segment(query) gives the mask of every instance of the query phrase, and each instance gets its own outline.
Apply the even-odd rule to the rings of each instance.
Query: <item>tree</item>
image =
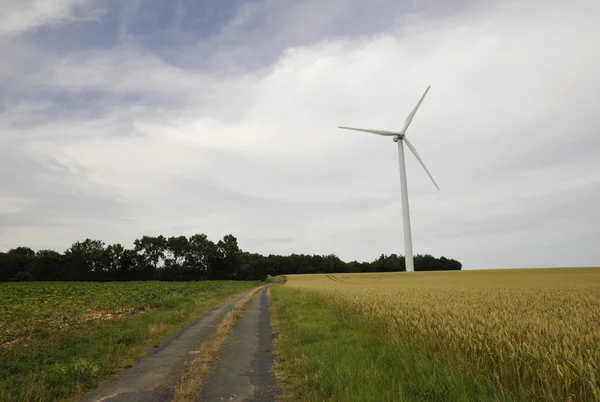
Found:
[[[177,237],[169,237],[166,242],[165,253],[165,269],[169,270],[174,277],[182,276],[181,279],[185,279],[186,275],[186,271],[190,271],[186,263],[187,256],[189,249],[188,239],[184,236],[179,236]]]
[[[0,269],[1,274],[5,279],[3,280],[14,281],[24,281],[32,278],[33,265],[34,265],[35,252],[30,247],[18,247],[10,250],[4,255],[3,260],[4,267]]]
[[[65,257],[61,254],[53,250],[39,250],[35,256],[35,266],[33,272],[33,276],[35,280],[62,280],[67,277],[68,269]]]
[[[166,238],[161,235],[157,237],[144,236],[140,239],[136,239],[134,242],[135,250],[140,256],[140,263],[144,265],[145,270],[154,272],[164,266],[166,243]]]
[[[117,243],[106,247],[106,251],[108,264],[108,269],[107,276],[111,278],[111,280],[137,280],[150,279],[152,275],[148,275],[142,268],[139,263],[139,258],[135,250],[125,248],[120,244]]]
[[[197,234],[190,237],[188,241],[188,245],[187,264],[194,280],[206,279],[215,275],[213,272],[219,270],[222,263],[221,256],[216,244],[207,238],[206,234]]]
[[[236,275],[241,267],[241,252],[238,245],[237,240],[233,235],[229,234],[217,243],[217,250],[221,257],[222,263],[221,269],[213,274],[215,274],[215,279],[235,279]]]
[[[4,252],[0,252],[0,282],[5,282],[10,280],[13,267],[10,263],[9,257],[7,253]]]
[[[284,256],[271,254],[267,256],[242,251],[235,237],[229,233],[215,244],[204,234],[196,234],[188,238],[184,236],[145,236],[134,241],[134,249],[127,249],[120,244],[105,245],[102,241],[90,239],[75,243],[63,254],[50,250],[42,250],[36,253],[28,247],[18,247],[7,252],[0,252],[0,281],[53,280],[125,281],[130,280],[195,280],[214,279],[263,280],[268,275],[277,275],[311,273],[373,272],[390,272],[405,271],[405,256],[393,254],[389,255],[382,254],[372,262],[344,262],[335,254],[321,255],[292,254]],[[459,270],[463,267],[460,262],[443,256],[439,259],[429,254],[415,256],[415,271],[440,270]]]
[[[66,250],[65,255],[69,261],[69,271],[67,280],[91,280],[95,278],[100,278],[105,275],[108,269],[108,259],[104,247],[104,242],[97,240],[93,240],[88,238],[82,242],[75,242],[70,248]]]

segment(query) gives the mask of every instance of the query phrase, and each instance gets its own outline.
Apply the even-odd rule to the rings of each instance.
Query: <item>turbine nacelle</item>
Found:
[[[393,141],[397,143],[402,139],[403,141],[414,155],[430,178],[437,189],[440,189],[414,147],[408,140],[405,135],[405,134],[413,119],[419,107],[430,89],[429,85],[426,90],[412,111],[406,119],[403,129],[399,131],[378,130],[340,126],[338,128],[349,130],[358,131],[384,136],[392,137]]]

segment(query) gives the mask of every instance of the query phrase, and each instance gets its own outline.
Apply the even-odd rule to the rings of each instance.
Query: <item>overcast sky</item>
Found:
[[[22,245],[64,251],[72,242],[90,237],[128,245],[143,235],[189,235],[203,232],[215,241],[231,232],[244,250],[265,253],[334,253],[344,259],[372,260],[383,253],[404,253],[397,152],[392,139],[335,128],[339,125],[398,130],[428,84],[432,87],[407,133],[442,190],[438,192],[413,156],[406,154],[414,251],[459,259],[466,269],[523,267],[600,265],[600,53],[598,49],[600,4],[597,0],[551,1],[387,0],[250,0],[0,0],[0,250]]]

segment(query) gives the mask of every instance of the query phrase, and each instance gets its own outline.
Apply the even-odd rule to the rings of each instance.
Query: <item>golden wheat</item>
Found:
[[[524,394],[536,400],[572,400],[583,401],[600,400],[600,269],[591,268],[571,269],[552,269],[455,272],[347,274],[333,275],[290,275],[285,286],[303,289],[313,292],[376,326],[383,335],[394,341],[410,343],[432,357],[437,358],[458,369],[484,376],[500,394]]]

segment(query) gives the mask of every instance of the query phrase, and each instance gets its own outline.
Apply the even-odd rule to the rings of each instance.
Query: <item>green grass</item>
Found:
[[[273,316],[274,350],[277,361],[274,372],[284,390],[282,400],[295,401],[473,401],[495,400],[495,396],[485,380],[455,371],[442,363],[414,351],[400,340],[387,340],[378,335],[375,329],[361,322],[360,316],[349,314],[311,293],[275,285],[271,290],[271,305]]]
[[[0,347],[0,401],[41,401],[74,400],[97,385],[103,379],[131,365],[143,356],[147,348],[159,345],[163,339],[187,323],[234,295],[259,284],[258,282],[218,281],[178,282],[88,283],[82,282],[60,283],[0,283]]]

